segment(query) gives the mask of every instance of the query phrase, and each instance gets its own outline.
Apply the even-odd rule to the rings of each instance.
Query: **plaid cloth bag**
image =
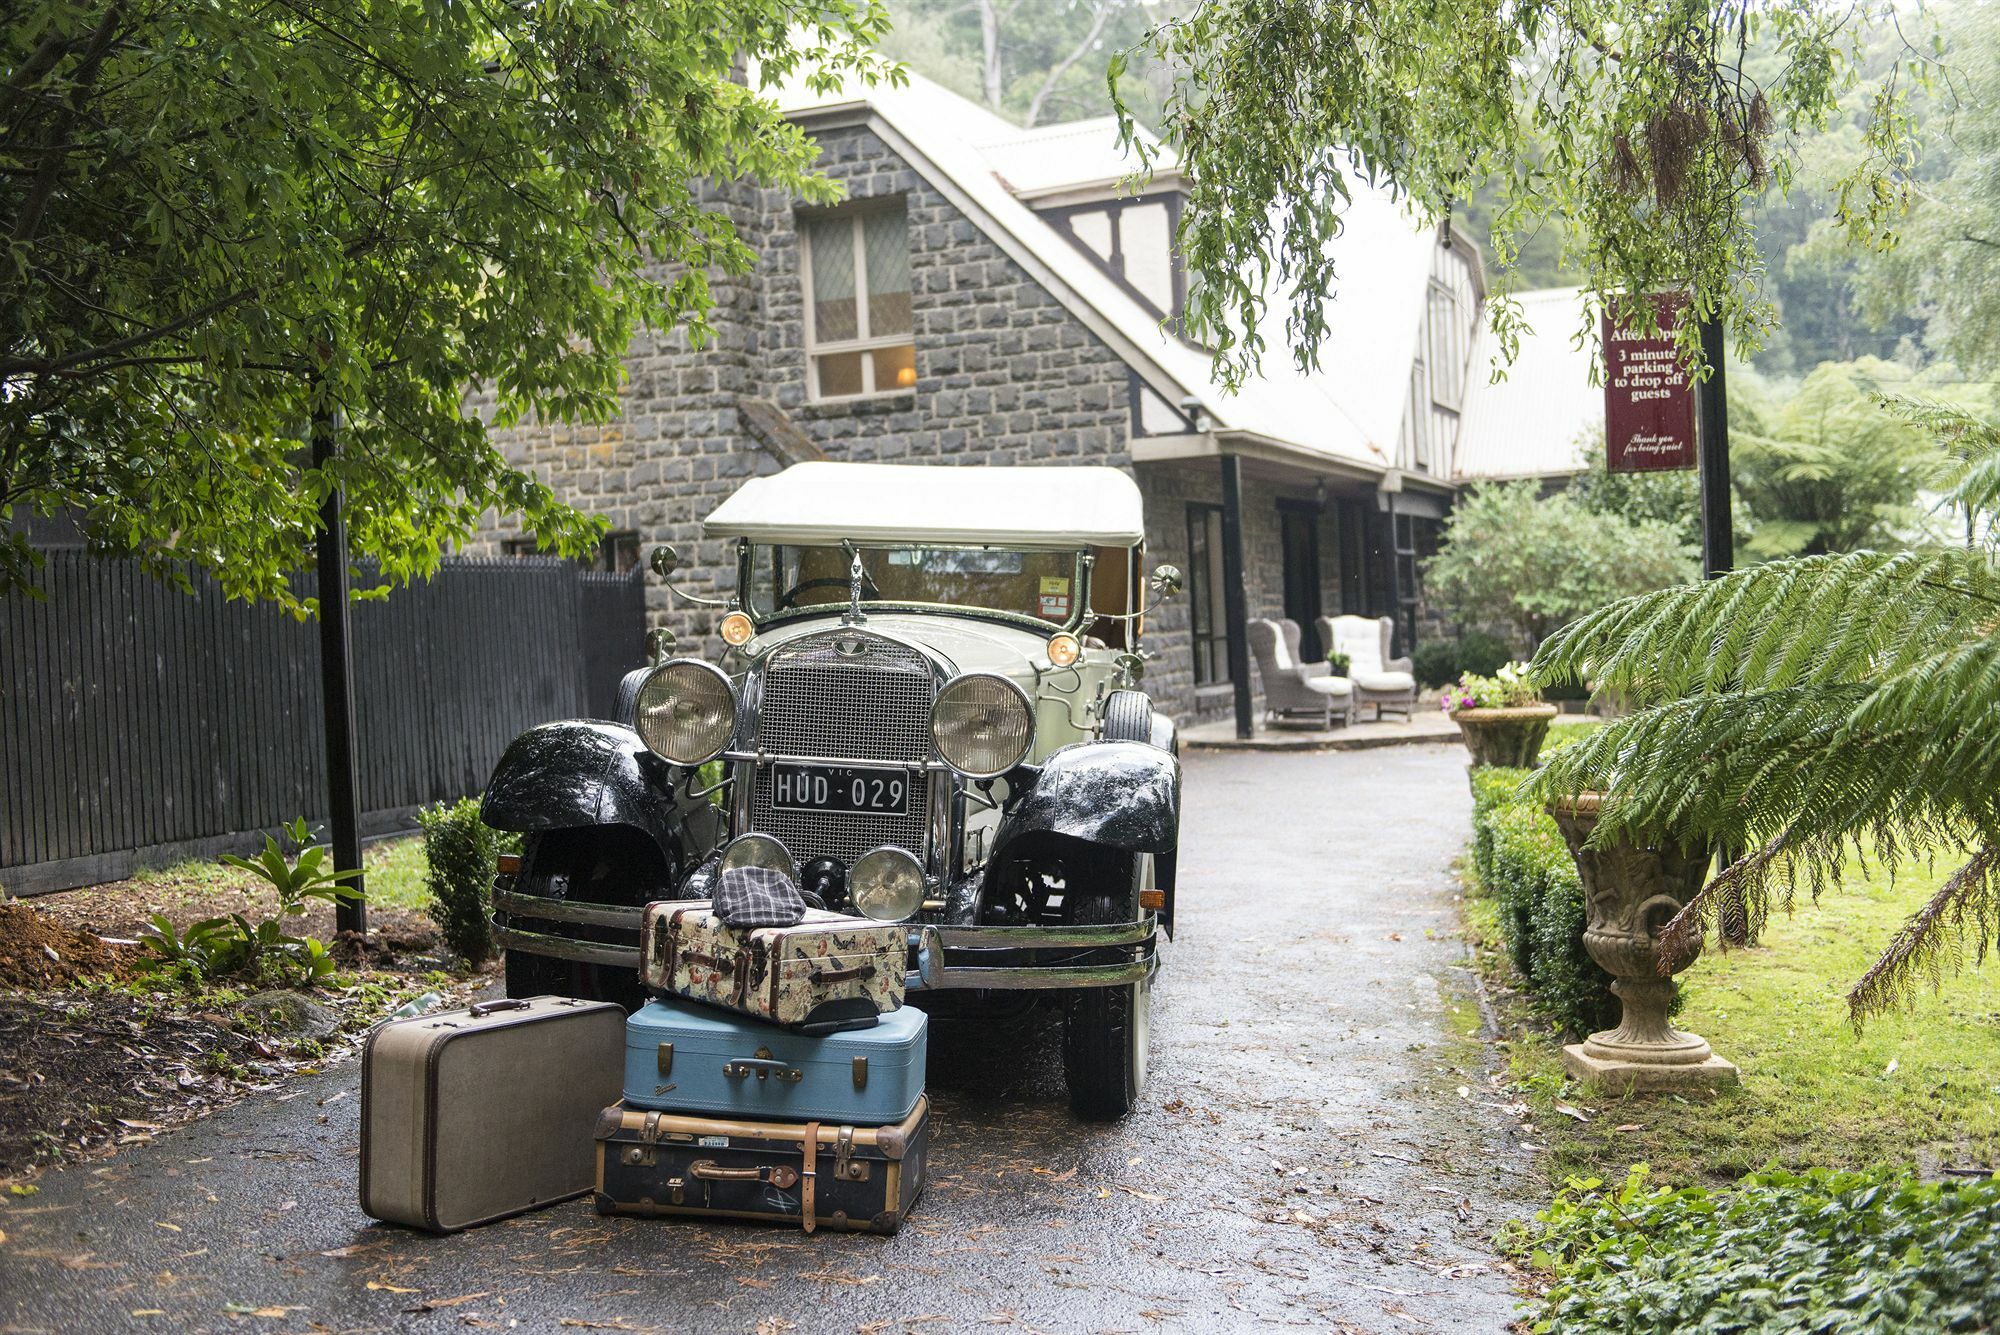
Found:
[[[809,906],[807,898],[788,876],[774,869],[754,866],[728,868],[719,875],[713,894],[713,909],[730,928],[787,927],[801,923]],[[825,907],[815,897],[811,907]]]

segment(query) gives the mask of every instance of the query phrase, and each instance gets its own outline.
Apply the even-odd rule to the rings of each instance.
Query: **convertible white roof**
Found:
[[[798,545],[845,541],[1051,548],[1134,546],[1144,539],[1141,496],[1133,478],[1117,468],[1090,466],[928,466],[808,461],[748,482],[704,520],[704,536]]]

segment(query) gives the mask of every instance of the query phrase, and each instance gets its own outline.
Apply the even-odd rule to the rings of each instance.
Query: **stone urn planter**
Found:
[[[1564,1048],[1563,1061],[1570,1073],[1628,1090],[1680,1090],[1736,1084],[1736,1066],[1714,1054],[1707,1040],[1672,1027],[1667,1016],[1678,985],[1659,970],[1658,934],[1705,882],[1713,849],[1648,848],[1623,839],[1599,848],[1585,847],[1600,815],[1601,794],[1587,793],[1548,804],[1579,870],[1586,906],[1585,947],[1591,958],[1615,978],[1612,990],[1623,1006],[1621,1024]]]
[[[1550,723],[1559,713],[1554,704],[1538,703],[1530,705],[1489,708],[1468,708],[1452,711],[1451,718],[1458,725],[1474,766],[1530,767],[1535,763]]]

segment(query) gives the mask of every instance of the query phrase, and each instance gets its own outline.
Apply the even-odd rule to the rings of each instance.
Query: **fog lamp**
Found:
[[[754,636],[755,631],[754,622],[743,612],[731,612],[722,618],[719,624],[719,632],[723,640],[732,647],[740,647],[745,644]]]
[[[863,916],[880,921],[895,922],[908,918],[921,907],[925,886],[922,868],[911,852],[893,846],[881,846],[857,859],[849,874],[851,897],[855,911]]]
[[[780,872],[789,880],[795,880],[796,874],[794,859],[782,843],[771,835],[760,833],[748,833],[733,840],[725,847],[719,866],[720,872],[743,867],[758,867]]]
[[[1065,632],[1059,632],[1048,640],[1047,651],[1050,662],[1056,667],[1065,668],[1073,665],[1081,658],[1082,646],[1080,641],[1075,635]]]

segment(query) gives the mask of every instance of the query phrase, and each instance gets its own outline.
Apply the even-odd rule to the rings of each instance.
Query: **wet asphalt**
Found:
[[[358,1065],[352,1060],[103,1161],[43,1177],[38,1194],[0,1205],[0,1331],[589,1331],[847,1332],[1232,1330],[1282,1326],[1373,1331],[1502,1331],[1514,1317],[1514,1293],[1490,1240],[1505,1219],[1529,1213],[1541,1182],[1488,1085],[1488,1052],[1471,1036],[1479,1009],[1455,929],[1451,865],[1468,831],[1463,750],[1432,745],[1325,754],[1195,753],[1186,758],[1180,937],[1168,950],[1154,994],[1152,1080],[1138,1111],[1117,1126],[1078,1124],[1066,1112],[1054,1016],[1003,1026],[935,1023],[931,1040],[932,1178],[902,1233],[890,1239],[748,1225],[600,1218],[585,1200],[444,1239],[369,1222],[355,1203]]]

